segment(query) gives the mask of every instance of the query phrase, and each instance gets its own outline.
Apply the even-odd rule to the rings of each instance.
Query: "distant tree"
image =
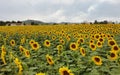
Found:
[[[112,22],[112,24],[115,24],[115,22]]]
[[[21,21],[17,21],[17,23],[23,23]]]
[[[31,22],[31,25],[34,25],[34,22]]]
[[[108,22],[109,21],[105,20],[104,19],[103,24],[108,24]]]
[[[16,21],[12,21],[11,23],[16,23]]]
[[[93,24],[91,21],[90,24]]]
[[[4,21],[0,21],[0,26],[5,26],[6,24]]]
[[[108,24],[108,21],[106,20],[99,22],[99,24]]]
[[[99,22],[99,24],[104,24],[104,21],[100,21],[102,22]]]
[[[98,21],[96,20],[95,19],[94,24],[98,24]]]
[[[10,21],[6,21],[6,24],[11,23]]]
[[[57,25],[57,23],[53,23],[53,25]]]
[[[65,25],[68,25],[68,23],[65,23]]]
[[[26,25],[26,23],[23,23],[23,25]]]

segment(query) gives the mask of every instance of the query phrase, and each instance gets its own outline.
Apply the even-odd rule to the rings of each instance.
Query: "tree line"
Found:
[[[5,26],[6,24],[17,23],[23,23],[24,25],[26,24],[21,21],[0,21],[0,26]],[[96,20],[93,22],[89,22],[87,23],[94,24],[107,24],[111,23],[112,24],[117,24],[114,22],[110,22],[106,20],[102,21],[98,21]],[[39,25],[37,23],[33,22],[31,22],[30,25]],[[81,22],[83,23],[77,23],[80,24],[86,24],[86,22]],[[45,23],[43,24],[48,24],[48,25],[52,23]],[[53,23],[57,25],[58,24],[60,23]],[[66,22],[66,23],[63,24],[70,24]],[[62,23],[62,22],[61,21],[61,23]],[[120,23],[119,22],[119,24],[120,24]]]
[[[0,26],[5,26],[6,24],[15,23],[22,23],[22,21],[0,21]]]

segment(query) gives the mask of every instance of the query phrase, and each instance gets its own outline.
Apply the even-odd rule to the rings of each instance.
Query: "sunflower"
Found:
[[[85,49],[84,48],[80,48],[80,53],[83,55],[81,56],[85,56]]]
[[[2,45],[1,49],[4,54],[6,54],[6,50],[4,45]]]
[[[20,62],[18,58],[16,58],[15,57],[14,62],[17,66],[18,68],[20,63]]]
[[[83,38],[79,38],[80,42],[80,43],[84,43],[84,39]]]
[[[117,53],[115,51],[111,51],[109,57],[107,57],[111,60],[116,60],[118,57]]]
[[[106,34],[106,37],[109,38],[112,36],[110,34]]]
[[[4,64],[6,64],[5,55],[5,53],[3,51],[1,54],[1,58]]]
[[[70,71],[72,70],[70,70],[66,67],[61,67],[63,68],[59,68],[59,71],[60,75],[75,75]]]
[[[78,38],[77,43],[77,44],[84,43],[84,39],[82,38]]]
[[[104,38],[106,37],[105,34],[101,34],[103,39]]]
[[[17,66],[19,69],[18,75],[22,75],[23,67],[22,68],[22,63],[17,57],[16,59],[15,57],[14,62]]]
[[[91,45],[89,45],[92,50],[95,51],[96,49],[96,45],[92,43],[89,44]]]
[[[18,66],[19,70],[18,75],[23,75],[23,69],[22,64],[18,64],[20,65]]]
[[[93,39],[96,37],[92,34],[91,36],[90,34],[90,38]]]
[[[46,56],[47,62],[51,65],[55,64],[54,63],[54,60],[53,62],[51,55],[50,57],[48,53]]]
[[[45,73],[40,73],[42,72],[35,74],[37,75],[45,75]]]
[[[116,41],[112,39],[113,40],[108,40],[108,45],[111,46],[115,45],[116,43]]]
[[[70,44],[70,50],[74,50],[74,51],[78,49],[78,44],[77,44],[73,42],[71,43]]]
[[[19,46],[19,50],[22,52],[24,52],[25,48],[24,50],[23,46]]]
[[[23,44],[24,44],[26,40],[24,39],[26,38],[22,38],[20,43]]]
[[[69,33],[66,37],[67,41],[70,41],[71,39],[71,35]]]
[[[78,39],[76,43],[79,45],[81,43],[79,39]]]
[[[30,53],[29,50],[25,50],[24,53],[25,51],[25,55],[28,59],[30,57]]]
[[[30,40],[29,43],[31,45],[36,41],[34,40]]]
[[[94,43],[94,40],[92,39],[88,42],[90,43]]]
[[[92,60],[95,64],[100,66],[101,64],[102,66],[102,60],[100,56],[94,56],[93,55]]]
[[[99,34],[95,34],[94,36],[97,41],[100,37],[100,35]]]
[[[51,44],[49,40],[45,40],[44,42],[44,46],[49,47],[51,46]]]
[[[63,46],[61,45],[57,45],[58,54],[60,54],[62,52],[63,48]]]
[[[61,38],[60,42],[63,46],[65,43],[66,42],[62,39]]]
[[[113,45],[112,48],[113,51],[118,52],[120,51],[118,50],[120,50],[118,45]]]
[[[98,41],[97,43],[97,47],[101,48],[102,46],[102,42]]]
[[[85,34],[87,35],[84,35],[85,38],[89,38],[89,35]]]
[[[40,48],[40,44],[39,46],[38,42],[33,42],[35,43],[31,44],[33,50],[38,50]]]
[[[114,37],[114,34],[111,34],[111,37]]]
[[[104,41],[104,39],[103,38],[99,38],[98,40],[103,43]]]
[[[15,46],[15,40],[11,40],[10,43],[11,46]]]
[[[52,36],[52,40],[55,40],[56,38],[56,36]]]

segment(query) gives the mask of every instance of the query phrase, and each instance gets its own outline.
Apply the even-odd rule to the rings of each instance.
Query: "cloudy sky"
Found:
[[[103,20],[107,20],[111,21],[111,20],[115,21],[119,21],[120,19],[120,0],[0,0],[0,20],[24,20],[29,19],[40,20],[46,22],[79,22],[86,21]]]

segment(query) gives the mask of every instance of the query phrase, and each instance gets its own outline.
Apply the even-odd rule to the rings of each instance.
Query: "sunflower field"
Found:
[[[74,24],[66,25],[58,24],[60,25],[50,25],[30,26],[0,26],[0,75],[120,75],[120,25],[118,24],[94,25],[96,24],[88,25],[90,24],[81,25],[83,24],[78,25]]]

